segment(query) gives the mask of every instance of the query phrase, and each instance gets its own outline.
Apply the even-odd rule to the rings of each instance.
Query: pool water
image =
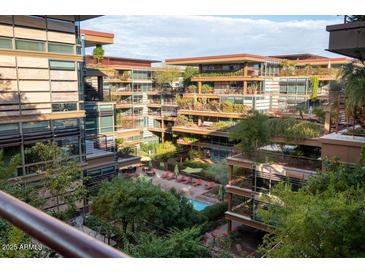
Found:
[[[197,200],[191,199],[190,200],[191,204],[192,204],[194,209],[197,211],[201,211],[208,206],[210,205],[207,203],[202,202]]]

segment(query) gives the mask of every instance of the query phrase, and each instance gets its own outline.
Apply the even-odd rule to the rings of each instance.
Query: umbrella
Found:
[[[147,156],[143,156],[142,158],[141,156],[141,162],[150,162],[152,159],[151,158]]]
[[[194,173],[200,173],[202,170],[202,168],[194,168],[188,167],[183,170],[183,171],[189,174]]]
[[[179,169],[177,164],[176,163],[174,171],[176,176],[176,178],[179,174]]]

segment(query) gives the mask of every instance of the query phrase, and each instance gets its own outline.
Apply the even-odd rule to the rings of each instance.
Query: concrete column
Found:
[[[244,77],[248,76],[248,63],[246,63],[248,62],[244,63],[243,72],[243,76],[246,76]]]
[[[198,93],[201,94],[202,87],[202,83],[200,80],[198,83]]]
[[[161,116],[161,130],[162,128],[161,135],[161,139],[163,143],[164,141],[165,134],[164,129],[164,123],[163,116]]]
[[[325,115],[324,128],[325,132],[328,133],[330,132],[331,118],[331,113],[329,110],[328,113],[327,111]]]
[[[247,93],[247,81],[243,81],[243,94],[246,95]]]
[[[228,184],[231,184],[231,182],[233,178],[232,179],[233,175],[233,165],[228,165]]]

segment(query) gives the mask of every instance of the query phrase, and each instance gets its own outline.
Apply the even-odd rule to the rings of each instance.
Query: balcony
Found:
[[[346,22],[343,24],[339,24],[327,26],[326,29],[330,34],[329,37],[329,43],[328,50],[335,53],[358,59],[364,60],[365,56],[365,21],[358,21],[356,22]]]
[[[340,70],[336,68],[296,68],[292,69],[282,69],[279,74],[280,77],[305,77],[305,76],[309,77],[313,76],[317,76],[319,80],[336,80],[340,72]]]
[[[228,137],[228,130],[236,124],[232,122],[204,122],[200,125],[197,124],[191,121],[186,121],[178,120],[177,118],[177,120],[174,127],[172,127],[172,130],[176,132],[181,132],[193,134],[205,135],[209,135],[223,137]]]
[[[289,177],[300,180],[306,180],[310,176],[314,174],[317,170],[322,168],[322,160],[305,157],[295,156],[260,150],[250,155],[246,155],[240,154],[227,158],[228,165],[239,166],[248,169],[255,169],[258,177],[276,181],[285,181]]]
[[[6,220],[36,240],[52,249],[63,257],[74,258],[127,258],[129,256],[93,238],[71,226],[23,202],[1,191],[0,192],[0,217]]]

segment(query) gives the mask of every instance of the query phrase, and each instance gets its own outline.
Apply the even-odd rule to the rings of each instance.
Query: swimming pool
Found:
[[[210,205],[210,204],[200,201],[192,199],[189,199],[191,203],[192,204],[194,209],[197,211],[201,211],[205,208]]]

